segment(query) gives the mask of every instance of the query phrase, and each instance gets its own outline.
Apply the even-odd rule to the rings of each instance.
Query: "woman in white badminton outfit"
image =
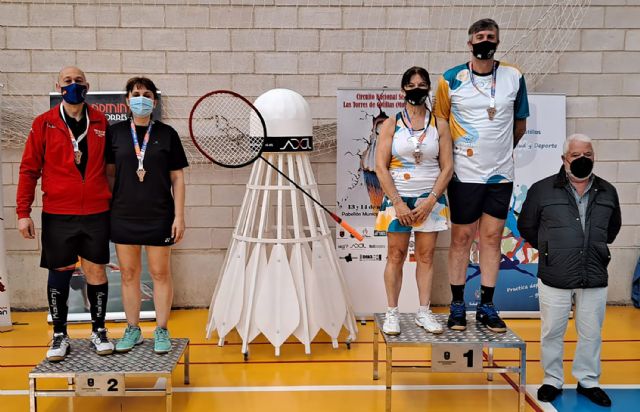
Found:
[[[438,232],[449,229],[449,211],[444,191],[452,176],[453,167],[451,138],[448,125],[436,118],[426,104],[431,85],[428,73],[423,67],[412,67],[404,73],[401,83],[401,92],[407,102],[404,110],[384,122],[380,135],[376,152],[377,175],[385,194],[375,225],[376,231],[386,231],[388,242],[388,255],[384,276],[388,305],[383,331],[394,336],[400,333],[398,303],[403,273],[403,265],[406,260],[411,232],[415,232],[416,277],[418,288],[420,306],[415,318],[416,324],[433,333],[440,333],[444,330],[429,310],[433,271],[433,259]]]

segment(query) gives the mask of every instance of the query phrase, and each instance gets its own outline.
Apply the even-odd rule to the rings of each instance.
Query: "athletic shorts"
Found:
[[[53,214],[42,212],[42,250],[40,267],[54,269],[66,267],[77,263],[79,256],[93,263],[100,264],[107,264],[110,258],[109,245],[109,212],[89,215],[65,215]]]
[[[388,232],[403,232],[410,233],[412,230],[416,232],[434,232],[447,230],[449,227],[449,209],[445,195],[440,195],[431,212],[423,222],[410,226],[402,225],[396,216],[395,208],[390,200],[384,196],[375,224],[375,231]],[[412,210],[429,196],[429,191],[418,197],[402,197],[402,199],[407,205]]]
[[[118,244],[154,246],[168,246],[173,245],[174,241],[171,231],[174,218],[166,219],[129,219],[111,216],[111,241]]]
[[[472,183],[465,183],[452,180],[449,184],[447,193],[449,198],[451,210],[451,221],[455,224],[468,224],[476,222],[480,218],[483,213],[487,214],[498,219],[506,219],[510,204],[513,187],[513,182],[505,183],[486,184]]]

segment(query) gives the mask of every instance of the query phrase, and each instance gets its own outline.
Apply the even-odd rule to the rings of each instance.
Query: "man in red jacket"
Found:
[[[47,360],[60,361],[65,358],[70,348],[66,327],[70,281],[79,255],[86,279],[92,322],[91,342],[98,354],[105,355],[113,353],[113,344],[108,340],[105,319],[108,290],[105,264],[109,262],[109,205],[111,196],[105,171],[105,131],[108,123],[104,115],[83,102],[89,86],[83,71],[76,67],[65,67],[60,71],[56,88],[62,94],[63,100],[61,104],[37,117],[34,121],[26,143],[20,167],[17,200],[18,229],[25,238],[34,239],[36,234],[31,214],[37,180],[42,177],[43,206],[42,217],[42,244],[41,267],[49,269],[47,290],[54,331],[51,346],[47,352]]]

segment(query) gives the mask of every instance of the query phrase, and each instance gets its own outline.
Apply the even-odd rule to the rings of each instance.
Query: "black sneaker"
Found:
[[[578,393],[586,397],[592,402],[598,405],[606,407],[611,407],[611,401],[608,395],[600,387],[586,388],[582,387],[579,382],[576,389]]]
[[[450,312],[447,323],[448,328],[453,330],[457,330],[462,331],[466,329],[466,317],[465,302],[452,302],[450,306]]]
[[[481,323],[487,327],[491,331],[499,333],[503,333],[507,331],[506,325],[499,316],[497,311],[492,303],[488,303],[484,304],[478,304],[476,311],[476,321]]]
[[[548,384],[544,384],[538,389],[537,393],[537,397],[539,401],[546,402],[552,402],[558,395],[562,393],[562,388],[557,388],[553,386]]]

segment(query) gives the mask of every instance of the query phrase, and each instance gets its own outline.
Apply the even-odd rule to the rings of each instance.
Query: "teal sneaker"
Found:
[[[122,353],[129,352],[136,345],[143,343],[143,339],[140,327],[127,326],[124,333],[123,337],[117,343],[115,348],[116,352]]]
[[[168,330],[164,328],[157,327],[154,332],[154,352],[158,354],[162,354],[167,353],[171,350],[171,342]]]

